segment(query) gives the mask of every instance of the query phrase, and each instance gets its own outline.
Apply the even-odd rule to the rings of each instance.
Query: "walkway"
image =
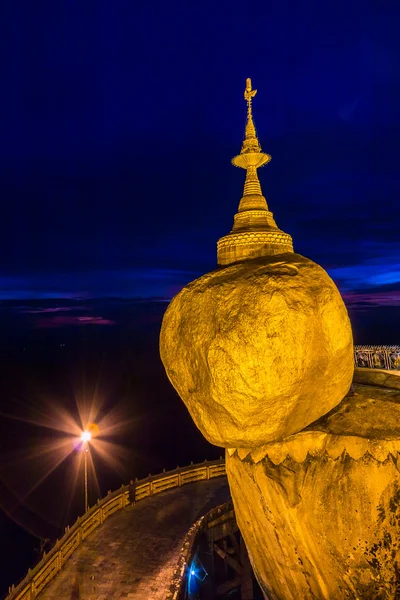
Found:
[[[176,567],[183,538],[192,524],[201,516],[215,506],[227,501],[230,496],[226,477],[188,484],[151,497],[118,512],[110,517],[86,539],[72,555],[57,576],[43,591],[39,598],[43,600],[104,600],[121,599],[144,600],[165,600],[171,578]]]

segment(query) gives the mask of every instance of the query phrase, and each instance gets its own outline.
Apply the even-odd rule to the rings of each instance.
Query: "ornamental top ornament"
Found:
[[[252,165],[258,168],[268,163],[271,159],[270,155],[261,152],[261,147],[257,137],[252,115],[252,100],[258,91],[252,89],[251,79],[247,77],[246,84],[246,88],[244,93],[244,97],[247,102],[247,120],[245,132],[245,138],[242,145],[242,149],[240,155],[233,158],[232,160],[232,164],[239,167],[247,169],[248,166]],[[251,156],[242,156],[249,154]]]
[[[247,119],[244,138],[240,154],[232,158],[232,164],[246,170],[246,177],[243,195],[239,205],[238,212],[234,217],[234,224],[230,233],[219,240],[217,246],[218,265],[222,266],[257,257],[288,252],[293,252],[292,237],[278,228],[271,212],[263,195],[256,170],[271,161],[271,155],[262,152],[254,124],[252,112],[252,100],[258,91],[252,88],[251,78],[247,78],[244,96],[247,103]]]

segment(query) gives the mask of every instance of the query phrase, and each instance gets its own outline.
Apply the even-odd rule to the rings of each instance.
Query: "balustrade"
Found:
[[[355,366],[361,368],[373,368],[391,370],[400,370],[400,346],[389,346],[377,345],[373,346],[369,345],[359,345],[354,347],[354,352]]]
[[[5,600],[32,600],[38,597],[40,593],[44,588],[57,574],[71,555],[81,543],[86,538],[109,517],[129,504],[129,486],[123,486],[113,493],[109,492],[106,497],[99,501],[82,516],[78,518],[73,526],[67,527],[62,538],[55,543],[53,547],[34,568],[29,570],[25,578],[16,586],[11,586]],[[220,460],[196,464],[166,472],[137,481],[135,495],[136,502],[155,494],[196,481],[206,480],[226,475],[224,461],[221,456]]]

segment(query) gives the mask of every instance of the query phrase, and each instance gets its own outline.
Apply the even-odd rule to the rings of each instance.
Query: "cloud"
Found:
[[[400,291],[393,290],[395,291],[377,292],[343,292],[342,295],[346,305],[350,308],[368,308],[392,306],[393,307],[400,307]]]
[[[91,310],[90,308],[81,306],[60,306],[58,307],[51,307],[41,308],[29,309],[25,308],[20,311],[21,312],[29,314],[44,314],[49,313],[68,312],[80,310]]]
[[[56,316],[56,317],[37,319],[33,325],[37,328],[58,328],[68,326],[82,326],[89,325],[106,326],[115,325],[115,321],[98,316]]]
[[[388,271],[383,273],[378,273],[374,274],[367,278],[367,282],[376,285],[383,285],[395,283],[400,283],[400,270],[396,270],[392,271]]]
[[[400,283],[400,272],[394,269],[390,269],[389,265],[380,265],[360,264],[357,265],[327,269],[330,275],[339,285],[343,290],[353,290],[365,288],[369,288],[372,286],[382,286],[391,283]]]
[[[361,258],[361,252],[357,257],[353,257],[353,263],[351,253],[349,253],[346,266],[336,266],[331,268],[327,268],[328,273],[337,283],[343,291],[360,290],[365,289],[382,287],[389,284],[398,285],[400,291],[400,244],[397,242],[384,242],[373,241],[364,243],[362,250],[365,258]]]

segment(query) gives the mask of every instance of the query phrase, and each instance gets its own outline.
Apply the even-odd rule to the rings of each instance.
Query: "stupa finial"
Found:
[[[261,151],[261,147],[257,136],[252,113],[252,100],[258,91],[252,88],[251,78],[246,78],[246,87],[244,93],[244,97],[247,103],[247,120],[245,130],[245,138],[244,138],[240,155],[237,156],[232,159],[232,164],[239,167],[246,169],[251,166],[257,169],[267,163],[271,160],[271,156]]]
[[[244,92],[244,97],[247,102],[247,120],[245,132],[245,139],[243,144],[241,153],[245,153],[249,147],[245,143],[246,141],[251,143],[255,150],[260,152],[261,148],[257,137],[252,115],[252,98],[256,95],[257,91],[252,89],[251,79],[247,77],[246,82],[246,88]]]
[[[234,218],[234,226],[230,233],[219,240],[218,245],[218,265],[224,265],[261,256],[289,252],[293,252],[291,236],[278,229],[272,214],[262,193],[261,187],[256,170],[271,161],[271,155],[262,152],[254,124],[252,110],[252,101],[257,92],[252,86],[251,78],[247,78],[244,96],[247,103],[247,119],[244,138],[240,154],[232,158],[232,164],[246,170],[246,177],[243,194],[237,213]]]

